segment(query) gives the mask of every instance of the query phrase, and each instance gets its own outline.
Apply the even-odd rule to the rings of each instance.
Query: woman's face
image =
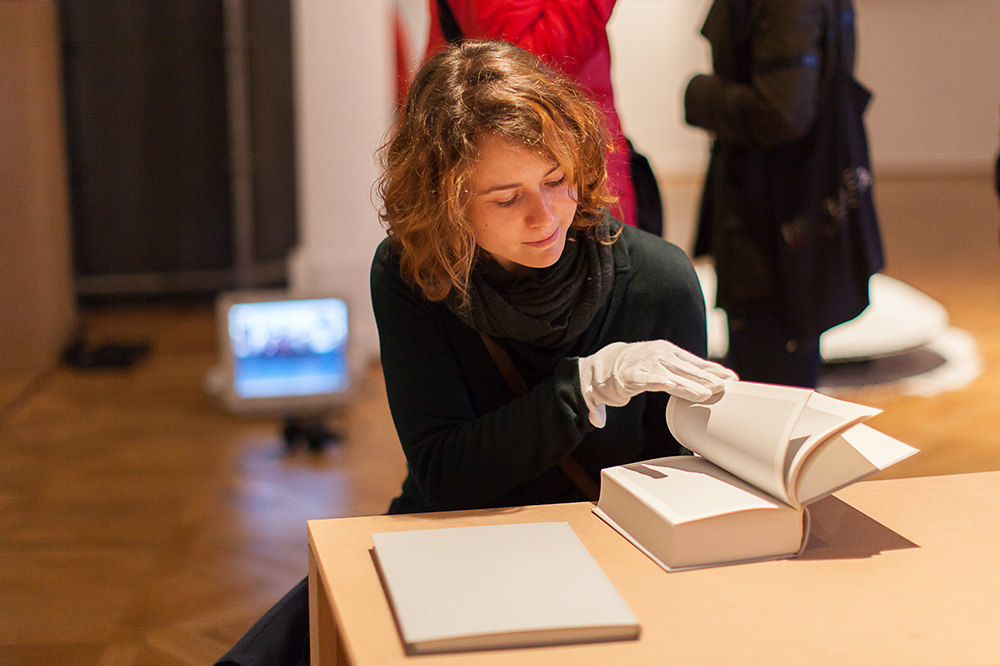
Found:
[[[479,140],[480,159],[474,167],[470,179],[471,204],[470,209],[472,227],[477,245],[509,272],[516,275],[528,275],[533,270],[550,266],[558,260],[565,245],[567,233],[576,211],[576,187],[569,182],[564,170],[555,162],[516,143],[503,140],[493,135],[486,135]]]

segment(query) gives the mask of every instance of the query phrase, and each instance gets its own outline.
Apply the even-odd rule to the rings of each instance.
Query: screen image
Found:
[[[233,358],[233,389],[238,397],[247,399],[328,394],[347,390],[350,379],[347,360],[348,314],[345,302],[337,298],[318,298],[312,299],[236,303],[227,312],[227,330]]]

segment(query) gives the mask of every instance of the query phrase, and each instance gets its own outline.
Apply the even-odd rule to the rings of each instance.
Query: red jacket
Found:
[[[636,227],[635,194],[629,172],[629,149],[615,108],[611,77],[611,57],[606,27],[616,0],[447,0],[464,36],[468,38],[497,38],[506,40],[539,55],[546,63],[577,81],[604,113],[612,147],[608,154],[609,189],[619,198],[621,221]],[[441,30],[436,0],[429,0],[430,18],[428,54],[435,52],[445,41]]]

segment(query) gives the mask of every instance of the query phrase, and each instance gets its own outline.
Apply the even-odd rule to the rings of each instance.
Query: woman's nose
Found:
[[[529,226],[544,226],[550,224],[554,216],[554,212],[552,203],[542,192],[531,195],[525,223]]]

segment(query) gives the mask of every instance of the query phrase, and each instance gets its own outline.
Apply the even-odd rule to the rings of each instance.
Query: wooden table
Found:
[[[309,521],[310,622],[313,664],[534,664],[578,666],[582,664],[935,664],[1000,664],[1000,472],[862,482],[814,504],[810,543],[801,558],[672,573],[668,574],[594,515],[588,503],[460,512]],[[372,532],[487,524],[567,520],[635,612],[641,623],[641,637],[634,641],[409,657],[405,654],[369,551]]]

